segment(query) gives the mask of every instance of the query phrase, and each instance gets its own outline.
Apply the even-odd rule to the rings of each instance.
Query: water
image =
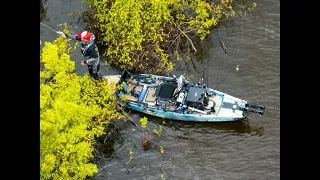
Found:
[[[146,129],[135,128],[129,123],[125,123],[121,126],[120,133],[114,144],[114,151],[110,157],[101,160],[98,165],[99,171],[92,179],[96,180],[109,179],[150,179],[161,179],[161,175],[167,179],[213,180],[272,179],[280,179],[280,0],[261,0],[256,2],[258,7],[252,12],[246,14],[246,18],[234,17],[220,26],[217,30],[219,36],[227,48],[227,55],[222,49],[215,33],[211,34],[208,40],[200,44],[197,48],[199,52],[194,61],[197,71],[190,65],[178,65],[174,72],[177,76],[183,73],[187,74],[194,80],[199,80],[203,75],[203,69],[209,67],[206,75],[210,87],[218,86],[218,90],[267,107],[264,115],[252,114],[246,119],[238,122],[220,123],[189,123],[167,120],[160,135],[151,135],[151,148],[147,151],[143,151],[141,144],[143,130],[150,133],[157,127],[158,130],[164,119],[147,116],[150,121]],[[72,23],[76,21],[66,15],[83,6],[80,0],[48,0],[45,5],[47,9],[47,17],[51,19],[42,22],[55,29],[57,24],[63,22]],[[50,41],[57,37],[55,33],[40,25],[40,39]],[[71,57],[76,61],[79,74],[87,73],[87,69],[79,65],[81,60],[80,52]],[[132,112],[131,115],[135,122],[139,125],[139,118],[146,115]],[[105,74],[117,73],[117,71],[109,67],[103,67],[101,71]],[[129,149],[133,150],[133,159],[129,162]],[[81,20],[77,30],[81,30],[84,24]],[[164,147],[164,153],[160,153],[160,146]],[[235,71],[238,64],[240,71]]]

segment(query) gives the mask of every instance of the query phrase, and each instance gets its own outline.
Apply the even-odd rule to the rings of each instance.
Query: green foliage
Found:
[[[161,145],[160,147],[160,151],[163,155],[164,151],[164,149]]]
[[[92,155],[95,138],[104,134],[104,128],[111,120],[118,117],[115,103],[116,99],[112,95],[112,87],[105,81],[96,81],[86,75],[83,77],[77,76],[74,72],[74,62],[70,60],[70,55],[71,47],[66,39],[59,37],[52,43],[46,41],[40,55],[40,62],[42,66],[40,69],[40,173],[41,179],[84,179],[88,176],[93,176],[98,170],[95,164],[89,162],[93,155]]]
[[[146,117],[142,118],[140,118],[141,127],[143,128],[147,128],[146,127],[148,123],[148,121]]]
[[[133,152],[131,148],[129,150],[129,160],[125,163],[128,164],[133,158]]]
[[[240,17],[244,17],[245,18],[247,13],[251,11],[256,8],[257,4],[251,0],[238,0],[235,4],[234,2],[233,8],[235,12],[235,13],[239,14]]]
[[[90,20],[88,28],[93,32],[102,36],[99,43],[107,47],[103,54],[108,56],[108,62],[112,65],[122,68],[126,68],[133,71],[148,72],[159,74],[163,74],[173,69],[174,65],[174,60],[180,60],[178,50],[180,46],[180,39],[185,38],[189,38],[185,43],[193,45],[191,39],[187,36],[195,34],[202,40],[210,33],[210,29],[217,25],[220,20],[225,16],[226,11],[232,11],[231,0],[220,0],[218,4],[204,0],[190,0],[188,1],[182,0],[91,0],[83,0],[89,3],[87,12]],[[176,55],[176,59],[175,57],[170,55]]]
[[[163,129],[163,127],[165,123],[165,120],[164,122],[163,120],[161,125],[159,125],[159,129],[156,128],[152,131],[159,136],[160,136]]]

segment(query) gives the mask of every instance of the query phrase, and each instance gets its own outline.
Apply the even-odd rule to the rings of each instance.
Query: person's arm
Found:
[[[66,37],[70,39],[75,40],[81,41],[81,40],[78,36],[65,34]]]
[[[69,35],[64,33],[60,31],[56,32],[62,36],[62,37],[69,38],[69,39],[81,41],[81,39],[77,36],[73,35]]]

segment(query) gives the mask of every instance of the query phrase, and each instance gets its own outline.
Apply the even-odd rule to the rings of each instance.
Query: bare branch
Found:
[[[176,51],[178,50],[179,44],[181,39],[180,36],[177,42]]]
[[[192,31],[196,30],[196,28],[193,28],[187,31],[184,32],[187,33],[188,33]]]
[[[102,154],[98,151],[98,150],[94,148],[94,152],[92,152],[96,155],[94,156],[97,156],[101,159],[104,157],[100,155]],[[98,154],[95,153],[96,151],[97,153]]]
[[[177,27],[181,32],[189,41],[192,46],[192,48],[193,48],[195,52],[197,52],[196,48],[195,48],[191,39],[178,27]]]
[[[172,41],[171,46],[174,42],[175,40],[176,42],[177,38],[179,38],[181,34],[181,33]]]
[[[138,57],[138,62],[143,58],[147,51],[144,51],[143,55],[140,57]]]

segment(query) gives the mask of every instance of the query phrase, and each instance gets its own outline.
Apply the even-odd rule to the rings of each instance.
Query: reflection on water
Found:
[[[219,175],[224,173],[212,173],[211,169],[218,171],[222,171],[229,168],[230,164],[228,156],[234,158],[233,162],[250,164],[250,158],[239,161],[239,159],[244,158],[242,147],[251,142],[252,138],[258,137],[263,134],[263,127],[254,127],[250,126],[249,121],[245,119],[241,121],[216,123],[200,123],[177,121],[160,118],[137,112],[132,112],[131,116],[133,120],[139,127],[135,127],[128,122],[118,121],[119,132],[118,137],[114,145],[114,150],[109,158],[102,159],[98,162],[99,172],[93,177],[89,179],[93,180],[113,178],[118,179],[160,179],[161,174],[165,175],[165,179],[219,179]],[[151,148],[146,151],[142,151],[142,136],[143,132],[147,132],[151,134]],[[148,117],[149,123],[145,129],[141,128],[139,120],[144,117]],[[156,135],[152,130],[158,129],[165,121],[161,135]],[[129,149],[133,150],[133,158],[128,164],[129,154]],[[235,178],[237,171],[229,171]],[[164,154],[160,153],[160,147],[164,147]],[[204,164],[210,169],[202,168]]]

